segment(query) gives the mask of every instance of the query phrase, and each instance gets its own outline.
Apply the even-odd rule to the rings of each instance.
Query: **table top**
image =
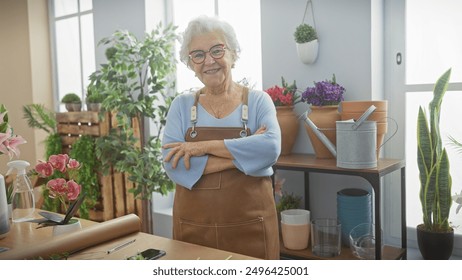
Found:
[[[100,238],[97,240],[105,240],[95,245],[83,249],[76,252],[67,252],[65,248],[69,248],[63,245],[64,253],[71,254],[66,258],[76,260],[80,259],[95,260],[101,259],[108,260],[123,260],[135,255],[149,248],[164,250],[167,254],[160,260],[195,260],[199,259],[214,260],[236,259],[245,260],[256,259],[251,257],[239,254],[206,247],[188,243],[140,232],[135,228],[131,233],[114,238],[106,240]],[[77,232],[56,236],[52,236],[53,227],[37,228],[37,224],[28,222],[16,223],[11,222],[11,227],[7,236],[0,240],[0,247],[5,247],[10,249],[0,255],[0,259],[10,259],[8,256],[15,252],[20,252],[19,256],[23,256],[28,251],[37,251],[37,247],[51,247],[45,244],[64,244],[77,241],[84,243],[89,241],[83,240],[79,240],[79,236]],[[91,230],[96,233],[95,228],[108,222],[100,223],[83,219],[80,219],[82,227],[81,232],[83,237],[85,230],[87,235],[81,239],[88,237],[88,232]],[[135,241],[109,254],[106,251],[133,240]]]
[[[377,167],[368,169],[348,169],[337,167],[336,159],[318,159],[315,155],[309,154],[301,154],[293,153],[295,154],[284,155],[280,156],[274,166],[276,168],[299,169],[308,169],[322,171],[332,171],[338,173],[361,173],[382,174],[386,174],[401,168],[405,167],[405,161],[398,159],[392,159],[380,158],[377,162]]]

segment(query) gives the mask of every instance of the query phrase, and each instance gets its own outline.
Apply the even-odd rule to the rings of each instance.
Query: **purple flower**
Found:
[[[314,106],[337,105],[344,100],[343,93],[344,95],[345,89],[335,82],[335,75],[332,81],[327,81],[315,82],[315,87],[309,87],[302,93],[301,100],[303,102],[305,102]]]

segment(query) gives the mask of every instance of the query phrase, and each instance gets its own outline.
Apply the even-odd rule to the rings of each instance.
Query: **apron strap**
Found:
[[[243,128],[240,133],[240,137],[244,137],[248,136],[247,128],[248,116],[248,100],[249,88],[244,86],[244,90],[241,97],[242,106],[241,113],[241,120],[243,124]],[[197,132],[195,128],[197,121],[197,106],[199,101],[200,93],[201,95],[201,90],[200,90],[195,93],[195,98],[193,106],[191,107],[190,118],[192,128],[190,132],[190,134],[191,138],[195,138],[197,136]]]

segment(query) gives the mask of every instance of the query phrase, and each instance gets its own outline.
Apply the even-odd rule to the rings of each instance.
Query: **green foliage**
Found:
[[[165,118],[169,107],[174,96],[168,94],[168,90],[174,86],[172,79],[176,64],[174,53],[175,40],[179,37],[175,34],[176,27],[170,24],[164,28],[160,24],[149,34],[145,34],[144,40],[139,40],[132,34],[126,31],[116,31],[112,36],[102,39],[98,44],[109,45],[105,53],[109,63],[101,65],[101,68],[90,75],[90,86],[106,96],[102,104],[103,109],[116,115],[118,128],[111,131],[109,135],[96,139],[96,153],[106,174],[111,166],[117,171],[129,173],[128,179],[137,185],[132,191],[137,198],[149,199],[153,190],[164,194],[173,189],[173,184],[168,179],[162,166],[160,139],[162,129],[165,124]],[[145,143],[144,139],[136,139],[135,130],[144,132],[144,122],[146,118],[151,120],[157,125],[157,132],[154,137]],[[139,127],[134,128],[132,122],[133,118],[139,119]],[[141,146],[136,144],[140,142]]]
[[[102,94],[96,90],[92,90],[94,91],[89,91],[87,96],[86,98],[86,102],[91,103],[102,103],[106,97],[106,96]]]
[[[48,133],[57,133],[57,124],[54,112],[51,111],[45,108],[45,106],[41,104],[31,104],[29,105],[23,105],[23,116],[27,121],[29,127],[34,128],[41,129]]]
[[[298,25],[295,32],[294,33],[294,38],[296,42],[300,44],[312,41],[318,38],[316,30],[311,26],[305,23]]]
[[[65,95],[64,95],[62,99],[61,100],[62,103],[81,103],[81,99],[77,94],[73,93],[69,93]]]
[[[293,193],[288,194],[290,193],[283,192],[283,194],[281,198],[277,204],[276,207],[277,212],[279,213],[282,211],[290,209],[296,209],[300,208],[300,206],[302,198],[299,196],[294,195]]]
[[[100,169],[100,163],[95,156],[96,150],[95,140],[92,136],[86,135],[82,135],[73,145],[70,153],[70,157],[80,162],[81,164],[76,180],[82,187],[81,193],[86,193],[85,201],[81,205],[79,209],[80,218],[89,218],[89,209],[95,206],[96,203],[100,197],[100,188],[98,180],[98,173]]]
[[[452,203],[451,192],[452,179],[449,170],[449,161],[446,149],[442,147],[442,143],[439,125],[442,100],[447,89],[451,72],[450,68],[436,82],[433,93],[433,100],[429,103],[430,117],[428,118],[427,114],[422,107],[419,108],[417,128],[417,139],[418,143],[417,157],[421,187],[420,192],[420,198],[422,207],[424,227],[427,231],[446,232],[450,230],[450,226],[448,220],[450,209]]]

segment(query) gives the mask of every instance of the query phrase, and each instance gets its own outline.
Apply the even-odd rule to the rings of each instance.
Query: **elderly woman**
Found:
[[[277,121],[275,108],[268,94],[261,91],[251,90],[233,81],[231,70],[239,56],[239,45],[233,28],[227,23],[216,18],[202,16],[191,21],[184,33],[182,46],[180,52],[181,60],[193,71],[204,87],[194,93],[183,94],[174,99],[168,114],[163,139],[164,166],[170,178],[177,184],[173,210],[173,238],[179,240],[265,259],[279,259],[279,237],[277,219],[271,181],[272,167],[280,153],[280,129]]]

